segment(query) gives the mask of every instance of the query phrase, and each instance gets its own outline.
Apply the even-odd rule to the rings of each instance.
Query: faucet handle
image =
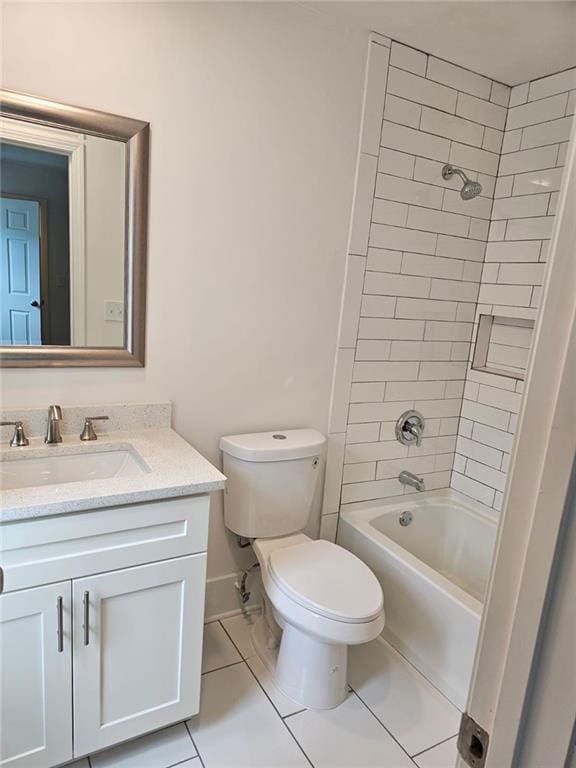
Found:
[[[15,428],[14,433],[10,441],[10,447],[23,447],[29,445],[29,441],[24,432],[23,422],[18,420],[19,421],[6,421],[0,422],[0,426],[14,426]]]
[[[109,420],[109,416],[103,415],[104,416],[85,417],[84,425],[80,438],[81,441],[92,441],[97,440],[97,435],[93,427],[92,421]]]
[[[401,415],[396,423],[395,432],[396,439],[402,444],[408,446],[416,445],[417,447],[421,446],[425,423],[422,414],[415,410],[408,410]]]

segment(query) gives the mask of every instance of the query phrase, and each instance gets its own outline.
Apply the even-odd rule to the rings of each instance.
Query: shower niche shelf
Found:
[[[519,380],[525,380],[526,370],[531,345],[534,326],[534,320],[530,318],[512,317],[500,315],[481,314],[479,318],[471,369]]]

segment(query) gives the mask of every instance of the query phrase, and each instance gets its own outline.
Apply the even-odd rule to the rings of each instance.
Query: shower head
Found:
[[[463,200],[470,200],[481,194],[482,190],[482,185],[478,182],[469,179],[465,173],[460,169],[449,164],[447,164],[442,169],[442,177],[446,180],[451,179],[455,173],[462,179],[464,183],[460,191],[460,195]]]

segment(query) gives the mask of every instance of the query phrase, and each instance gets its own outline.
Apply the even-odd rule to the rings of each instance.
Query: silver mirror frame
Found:
[[[7,90],[0,90],[0,115],[32,123],[123,141],[127,145],[126,159],[127,169],[125,255],[125,308],[124,347],[16,346],[0,346],[0,367],[143,367],[145,363],[145,343],[147,255],[148,185],[149,161],[149,123],[109,113],[77,107]]]

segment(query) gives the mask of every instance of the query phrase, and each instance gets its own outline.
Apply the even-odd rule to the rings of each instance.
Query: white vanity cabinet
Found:
[[[199,704],[209,498],[203,495],[6,523],[0,529],[0,561],[4,574],[4,593],[0,597],[0,766],[14,768],[48,768],[187,718],[199,712]]]

